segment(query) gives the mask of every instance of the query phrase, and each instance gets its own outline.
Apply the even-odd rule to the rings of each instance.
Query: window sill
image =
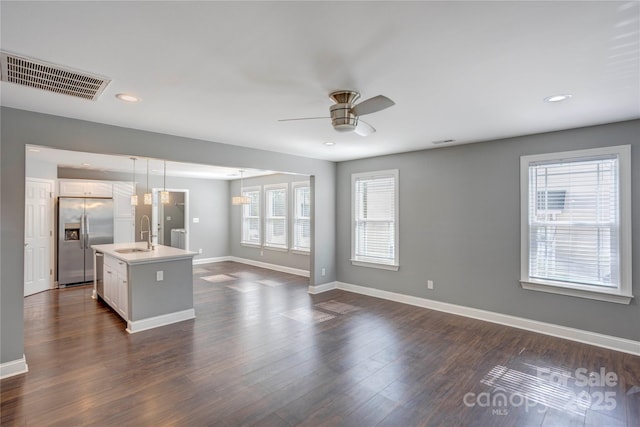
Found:
[[[576,285],[572,286],[555,282],[542,281],[530,279],[519,280],[523,289],[564,295],[590,299],[616,303],[623,304],[629,304],[633,297],[631,294],[626,294],[613,290],[610,291],[594,289],[593,287]]]
[[[398,271],[399,269],[399,265],[377,263],[364,261],[353,259],[351,259],[351,264],[355,266],[374,268],[393,271]]]
[[[259,244],[251,243],[241,242],[241,246],[255,248],[261,248],[261,245]]]
[[[303,255],[310,255],[310,251],[308,250],[295,249],[291,249],[290,252],[294,254]]]
[[[268,250],[280,252],[288,252],[288,249],[285,247],[279,247],[263,245],[263,249]]]

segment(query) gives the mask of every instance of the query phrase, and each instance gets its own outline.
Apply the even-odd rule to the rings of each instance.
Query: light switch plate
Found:
[[[199,223],[199,218],[194,217],[193,219],[193,223]]]
[[[159,281],[163,281],[163,271],[157,271],[156,274],[156,280]]]

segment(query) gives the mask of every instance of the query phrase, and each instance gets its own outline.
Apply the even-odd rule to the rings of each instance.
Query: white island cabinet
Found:
[[[124,320],[128,320],[128,268],[126,263],[108,255],[104,255],[103,280],[103,295],[101,295],[104,301],[112,307]]]
[[[127,332],[132,333],[194,318],[192,260],[195,252],[161,245],[157,245],[153,250],[147,250],[144,242],[92,245],[97,263],[101,256],[103,260],[102,277],[95,276],[93,297],[102,299],[119,315],[127,322]]]

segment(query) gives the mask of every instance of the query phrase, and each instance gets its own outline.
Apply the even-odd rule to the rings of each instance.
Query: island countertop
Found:
[[[182,249],[161,245],[155,245],[155,249],[149,251],[125,253],[117,252],[120,250],[131,248],[137,248],[146,250],[147,246],[146,242],[124,243],[93,245],[91,246],[94,251],[103,253],[123,261],[130,265],[137,264],[152,263],[165,261],[175,259],[192,258],[197,253]]]

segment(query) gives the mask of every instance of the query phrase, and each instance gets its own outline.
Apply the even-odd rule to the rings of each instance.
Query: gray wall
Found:
[[[267,248],[260,248],[241,245],[241,223],[242,213],[241,206],[231,206],[229,223],[230,225],[230,247],[232,256],[289,267],[304,270],[309,270],[310,266],[310,256],[297,253],[280,251]],[[275,174],[261,177],[249,178],[243,180],[243,187],[261,186],[272,184],[277,184],[304,181],[310,181],[308,176],[284,174]],[[235,180],[230,182],[230,189],[231,195],[238,195],[240,191],[240,180]],[[291,190],[289,185],[288,198],[288,202],[290,205]],[[288,233],[290,233],[291,228],[290,223]],[[264,200],[262,200],[262,206],[264,206]],[[264,210],[261,206],[261,214]]]
[[[194,259],[221,257],[229,255],[229,219],[230,201],[229,190],[227,181],[219,180],[174,177],[168,176],[167,181],[167,188],[189,190],[189,249],[196,252],[201,248],[204,253],[196,255]],[[77,179],[89,179],[119,181],[126,181],[131,180],[131,174],[68,168],[58,168],[58,178]],[[142,215],[147,215],[152,218],[151,206],[142,204],[143,195],[146,190],[146,177],[137,183],[136,188],[140,204],[136,208],[136,226],[135,237],[136,241],[147,240],[140,238],[140,227]],[[160,188],[163,182],[161,176],[152,175],[149,179],[150,190],[155,187]],[[169,238],[165,241],[165,245],[170,245],[170,229]],[[200,219],[198,223],[191,221],[195,217]],[[165,211],[165,215],[174,215]]]
[[[25,167],[25,176],[32,178],[55,180],[57,177],[57,165],[53,163],[46,162],[33,159],[29,159],[27,155]],[[57,189],[55,189],[54,193],[57,193]]]
[[[337,168],[337,257],[338,281],[517,316],[640,341],[640,167],[640,120],[600,126],[473,144],[386,156],[340,163]],[[524,290],[519,286],[520,264],[519,157],[526,155],[624,144],[632,144],[633,220],[633,254],[634,298],[629,306],[612,303]],[[396,272],[352,266],[350,262],[350,181],[352,173],[399,168],[400,237],[400,270]],[[427,290],[427,279],[435,280],[435,290]]]
[[[0,254],[0,364],[21,359],[24,351],[23,330],[23,273],[24,211],[25,145],[32,144],[62,149],[99,153],[160,158],[168,160],[241,168],[267,169],[313,175],[315,183],[313,256],[310,283],[316,285],[336,280],[335,257],[335,163],[331,162],[279,153],[131,129],[2,107],[0,111],[1,150],[0,167]],[[320,274],[321,268],[326,268],[327,274],[323,278]]]

